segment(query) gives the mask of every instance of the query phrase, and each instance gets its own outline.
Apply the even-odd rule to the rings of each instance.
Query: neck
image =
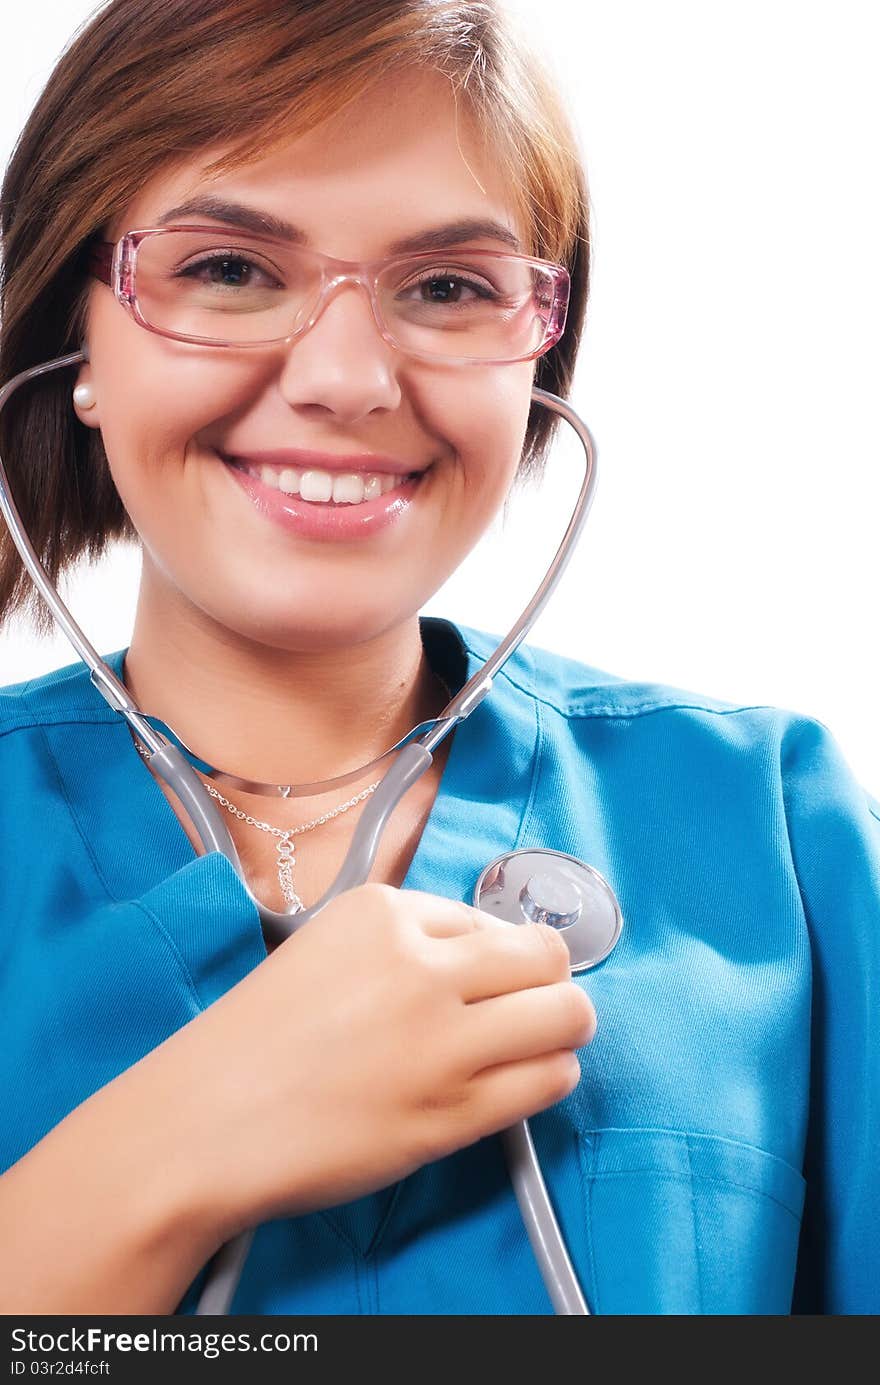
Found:
[[[123,678],[143,712],[162,719],[191,750],[214,767],[243,778],[273,784],[320,782],[363,766],[389,749],[415,725],[439,714],[447,699],[424,654],[417,616],[355,645],[308,651],[279,649],[239,636],[162,587],[145,563],[133,634],[124,664]],[[343,797],[362,787],[358,780],[341,792]],[[320,809],[322,794],[309,797]],[[330,796],[340,797],[339,787]]]

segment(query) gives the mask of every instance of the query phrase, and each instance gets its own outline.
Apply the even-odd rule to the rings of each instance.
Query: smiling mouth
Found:
[[[375,472],[332,472],[318,468],[299,469],[268,464],[249,463],[241,459],[221,455],[224,462],[232,468],[245,473],[268,489],[290,497],[296,497],[307,503],[338,506],[355,506],[379,499],[393,491],[420,480],[431,467],[407,474]]]

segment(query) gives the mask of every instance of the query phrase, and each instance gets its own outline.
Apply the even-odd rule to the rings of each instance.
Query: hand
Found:
[[[508,925],[464,903],[372,882],[343,893],[271,953],[257,968],[163,1045],[176,1073],[182,1073],[193,1122],[200,1176],[225,1239],[247,1225],[347,1202],[396,1181],[418,1168],[562,1100],[580,1081],[576,1049],[592,1040],[597,1020],[589,997],[570,980],[568,951],[562,937],[548,925]]]

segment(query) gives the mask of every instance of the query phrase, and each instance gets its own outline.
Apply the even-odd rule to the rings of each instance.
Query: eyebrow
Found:
[[[310,243],[306,232],[281,218],[239,203],[208,195],[194,197],[163,213],[156,224],[163,225],[178,221],[181,217],[200,216],[221,221],[240,229],[305,246]],[[501,242],[517,253],[524,253],[521,242],[510,228],[492,219],[464,218],[403,237],[391,242],[386,249],[389,254],[402,254],[435,249],[458,244],[475,239],[491,239]]]

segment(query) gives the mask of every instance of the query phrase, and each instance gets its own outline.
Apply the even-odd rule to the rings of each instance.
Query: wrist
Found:
[[[197,1094],[205,1088],[205,1075],[190,1072],[180,1045],[165,1042],[121,1075],[114,1084],[112,1107],[107,1109],[107,1140],[123,1146],[124,1157],[118,1164],[127,1170],[128,1203],[133,1219],[133,1233],[146,1242],[166,1247],[193,1261],[192,1277],[228,1237],[235,1222],[234,1209],[224,1205],[223,1191],[210,1176],[215,1164],[209,1142],[209,1126]]]

